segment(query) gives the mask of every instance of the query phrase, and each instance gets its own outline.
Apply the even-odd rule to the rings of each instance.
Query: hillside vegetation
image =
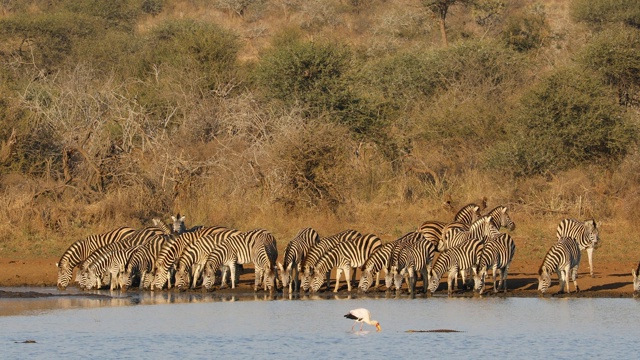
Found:
[[[303,227],[312,226],[324,236],[349,228],[376,233],[386,241],[413,230],[426,220],[450,220],[461,205],[486,199],[488,208],[506,204],[517,226],[518,257],[540,260],[555,237],[555,228],[563,217],[594,218],[600,223],[603,248],[599,259],[634,262],[640,260],[635,234],[640,230],[635,216],[640,205],[640,155],[638,148],[640,92],[640,0],[509,1],[337,0],[28,0],[0,2],[0,257],[59,256],[72,241],[122,225],[142,226],[180,211],[190,224],[224,225],[244,230],[260,227],[273,231],[281,247]]]

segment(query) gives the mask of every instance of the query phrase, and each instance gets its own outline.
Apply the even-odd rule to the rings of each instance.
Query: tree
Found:
[[[439,24],[442,40],[444,46],[448,46],[448,43],[446,31],[446,18],[450,7],[457,3],[467,4],[471,2],[470,0],[422,0],[422,5],[429,10],[438,18]]]

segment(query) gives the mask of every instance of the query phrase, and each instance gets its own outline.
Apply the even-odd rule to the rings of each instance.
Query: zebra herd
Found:
[[[338,292],[343,273],[349,292],[355,279],[356,269],[361,269],[358,290],[364,292],[380,285],[380,276],[383,272],[386,289],[400,291],[406,281],[408,292],[415,295],[418,280],[422,279],[422,293],[436,293],[444,273],[448,272],[447,291],[450,296],[457,289],[471,288],[480,294],[484,293],[487,274],[492,269],[492,291],[507,291],[508,270],[516,251],[516,243],[508,232],[501,232],[502,227],[512,231],[516,229],[506,206],[499,206],[482,215],[480,206],[472,203],[461,208],[451,222],[427,221],[413,231],[385,244],[376,234],[362,234],[355,230],[346,230],[323,238],[312,228],[303,228],[286,246],[281,264],[278,260],[276,237],[263,228],[245,232],[220,226],[200,226],[187,229],[184,224],[185,216],[172,216],[173,225],[169,226],[154,218],[154,225],[141,229],[122,227],[77,241],[69,246],[58,263],[58,288],[65,289],[72,281],[73,271],[77,268],[75,281],[81,289],[99,289],[107,286],[112,290],[120,289],[124,291],[136,285],[141,289],[158,290],[175,287],[179,291],[201,288],[210,292],[215,286],[236,288],[239,277],[238,266],[252,263],[255,270],[254,290],[272,291],[280,287],[291,292],[318,292],[324,284],[330,290],[330,273],[336,268],[334,292]],[[598,228],[594,220],[563,219],[557,229],[558,241],[549,249],[538,272],[539,291],[543,294],[549,289],[552,273],[557,273],[562,293],[569,280],[573,281],[575,290],[579,290],[576,280],[581,250],[587,250],[591,272],[593,276],[592,252],[599,244]],[[633,273],[635,290],[640,289],[640,263]]]

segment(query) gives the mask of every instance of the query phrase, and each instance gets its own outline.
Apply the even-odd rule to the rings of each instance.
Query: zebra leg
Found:
[[[581,291],[580,290],[577,281],[578,266],[577,266],[572,269],[572,280],[574,284],[574,286],[576,293]]]
[[[448,284],[448,295],[451,296],[453,291],[452,286],[452,282],[456,282],[457,281],[458,271],[454,269],[452,269],[449,273],[447,282]]]
[[[593,249],[594,251],[593,247],[590,247],[586,249],[587,251],[588,259],[590,270],[590,275],[593,279],[594,275],[592,261]]]
[[[557,273],[558,273],[559,284],[560,288],[557,294],[563,294],[565,289],[566,274],[566,270],[564,270],[558,269]]]
[[[335,287],[333,292],[335,293],[338,292],[339,288],[339,282],[341,275],[342,277],[343,269],[339,267],[336,270],[336,282]],[[345,279],[348,283],[348,275],[346,271],[344,271]],[[329,286],[328,283],[327,286]]]

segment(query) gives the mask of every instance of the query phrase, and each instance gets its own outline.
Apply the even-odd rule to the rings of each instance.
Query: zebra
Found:
[[[551,280],[551,274],[555,271],[558,276],[560,288],[558,294],[564,293],[566,283],[567,292],[570,293],[569,280],[573,281],[576,292],[580,292],[577,280],[577,274],[580,261],[580,250],[578,242],[574,239],[569,237],[563,237],[550,248],[544,258],[543,262],[538,271],[539,278],[538,279],[539,283],[538,290],[544,295],[550,286]]]
[[[410,294],[415,294],[416,278],[416,273],[422,274],[423,280],[423,292],[427,293],[428,275],[431,269],[436,250],[436,246],[432,242],[425,238],[422,238],[404,248],[398,262],[398,267],[402,270],[395,276],[396,282],[395,287],[400,288],[402,279],[407,274],[409,278],[408,287]]]
[[[278,262],[278,268],[280,272],[281,280],[283,288],[288,287],[290,294],[293,289],[298,292],[300,288],[299,273],[301,264],[310,249],[319,242],[320,238],[316,230],[309,228],[303,229],[288,243],[284,253],[283,263]]]
[[[259,229],[248,232],[244,232],[231,236],[214,248],[212,252],[209,254],[204,266],[202,287],[206,290],[211,290],[215,282],[215,275],[218,269],[224,266],[229,268],[231,276],[231,289],[235,288],[236,282],[236,274],[237,264],[245,264],[253,262],[253,254],[256,234],[259,234]],[[226,286],[225,270],[223,270],[221,288]]]
[[[155,261],[163,246],[166,241],[171,241],[172,237],[166,234],[160,234],[151,238],[143,244],[132,254],[127,263],[124,271],[119,274],[118,280],[120,288],[125,292],[132,285],[134,276],[139,278],[139,289],[149,288],[153,277],[151,272],[154,267]]]
[[[594,277],[592,261],[593,250],[600,246],[599,231],[596,222],[592,219],[581,221],[569,218],[561,221],[557,229],[556,234],[559,241],[564,237],[570,237],[576,240],[581,250],[587,250],[590,272],[590,276]]]
[[[437,221],[427,221],[420,226],[417,231],[423,233],[426,238],[434,242],[434,245],[438,245],[438,243],[443,237],[450,227],[456,227],[462,224],[470,225],[472,223],[481,216],[480,212],[481,208],[473,202],[462,207],[455,215],[452,223],[448,223]]]
[[[260,286],[263,285],[265,291],[272,291],[275,287],[276,271],[277,267],[276,263],[278,255],[276,240],[272,234],[266,230],[262,229],[258,229],[251,231],[249,236],[254,236],[255,238],[254,244],[252,250],[252,262],[254,263],[255,275],[255,280],[254,291],[257,291]]]
[[[373,276],[376,275],[376,281],[375,286],[379,287],[379,276],[382,269],[387,269],[387,264],[391,256],[392,251],[395,245],[392,241],[383,245],[373,252],[365,262],[361,268],[361,275],[358,286],[359,290],[366,293],[373,283]]]
[[[120,250],[145,243],[147,240],[157,235],[164,234],[163,230],[155,226],[151,226],[136,231],[120,241],[108,244],[96,250],[88,257],[83,262],[80,266],[80,269],[78,273],[79,277],[79,285],[82,289],[85,286],[88,279],[90,265],[108,253],[116,250]]]
[[[516,250],[516,246],[512,237],[508,233],[503,233],[485,242],[482,253],[478,264],[474,269],[474,289],[481,295],[484,291],[488,266],[493,269],[493,292],[496,294],[501,287],[505,293],[507,290],[507,282],[508,270]],[[496,286],[497,274],[500,273],[500,279],[499,286]]]
[[[386,266],[385,283],[388,290],[394,287],[394,280],[400,270],[398,265],[400,256],[403,252],[404,248],[424,238],[421,232],[413,231],[415,232],[410,232],[393,241],[394,245],[387,261]],[[396,290],[400,290],[399,286],[395,286]],[[401,278],[400,281],[395,283],[399,285],[401,284]]]
[[[470,240],[471,239],[479,239],[483,241],[498,236],[500,233],[497,227],[493,223],[491,216],[483,216],[472,223],[466,231],[450,232],[445,235],[438,247],[438,251],[443,251],[449,248],[457,246]]]
[[[105,254],[99,259],[91,264],[87,273],[88,275],[88,280],[84,287],[87,289],[99,289],[104,285],[109,285],[111,291],[116,290],[119,285],[119,274],[125,271],[126,264],[129,260],[132,254],[142,246],[142,244],[120,249],[116,249]]]
[[[211,227],[204,227],[192,232],[185,232],[177,236],[173,236],[172,240],[165,243],[158,256],[156,259],[153,271],[154,280],[151,286],[151,290],[161,290],[166,283],[168,288],[171,288],[170,272],[184,250],[189,244],[204,236],[214,233],[226,230],[227,228],[219,226],[215,226]]]
[[[175,277],[175,287],[179,290],[186,290],[187,287],[195,288],[200,277],[204,265],[210,252],[212,251],[214,247],[229,237],[241,232],[235,229],[227,229],[204,236],[189,244],[183,252],[177,262]]]
[[[70,283],[73,273],[74,268],[92,254],[97,249],[108,244],[122,240],[136,231],[133,227],[120,227],[101,234],[91,235],[84,239],[72,243],[65,251],[56,265],[58,269],[57,274],[57,288],[64,291]]]
[[[634,292],[632,296],[637,297],[640,295],[640,262],[639,262],[636,268],[632,269],[633,285]]]
[[[377,236],[373,234],[367,234],[349,241],[343,242],[339,244],[334,248],[325,253],[321,259],[315,264],[314,273],[314,277],[312,278],[310,287],[312,292],[317,292],[324,282],[324,273],[331,271],[332,267],[337,267],[336,274],[336,281],[334,293],[338,292],[340,286],[339,282],[343,271],[347,285],[348,291],[351,292],[351,270],[362,266],[374,251],[381,247],[381,239]],[[326,286],[329,287],[329,282]]]
[[[508,213],[508,207],[502,205],[495,207],[485,215],[491,217],[491,220],[494,226],[499,229],[503,227],[510,231],[514,231],[516,227],[515,223],[513,222]]]
[[[326,252],[340,243],[354,239],[361,236],[361,234],[354,230],[345,230],[341,232],[325,238],[321,238],[319,242],[313,246],[312,246],[307,255],[304,259],[300,267],[302,271],[302,275],[301,284],[303,291],[307,291],[309,288],[311,279],[314,273],[314,267],[316,263],[323,255]],[[327,273],[327,283],[329,283],[329,273]]]
[[[428,289],[432,294],[437,290],[441,278],[445,271],[449,271],[448,282],[448,293],[450,297],[453,291],[453,283],[457,278],[458,272],[464,272],[464,269],[468,269],[478,263],[479,254],[482,250],[483,244],[480,239],[471,239],[464,243],[446,250],[439,255],[433,266],[429,275],[429,284]]]

